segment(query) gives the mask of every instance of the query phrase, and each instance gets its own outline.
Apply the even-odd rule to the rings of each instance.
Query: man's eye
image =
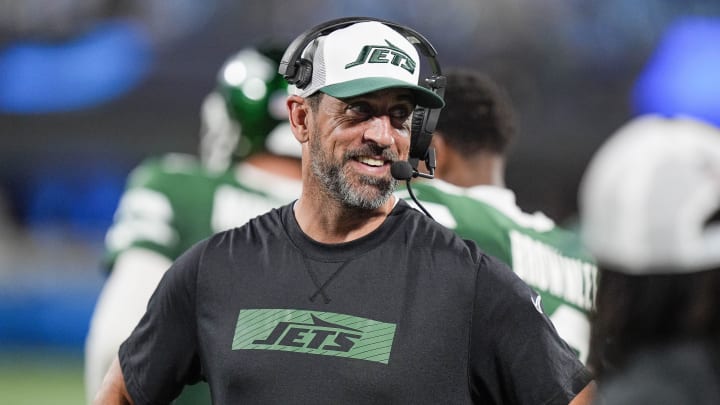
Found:
[[[404,126],[411,116],[413,112],[413,109],[402,107],[404,108],[395,108],[390,111],[390,116],[395,126],[399,128]]]
[[[369,105],[365,103],[354,103],[356,104],[351,104],[348,106],[348,110],[353,113],[357,115],[365,117],[368,116],[372,115],[373,112]]]
[[[408,109],[402,108],[398,109],[395,109],[391,111],[391,115],[393,119],[404,120],[408,118],[409,118],[412,113],[412,111]]]

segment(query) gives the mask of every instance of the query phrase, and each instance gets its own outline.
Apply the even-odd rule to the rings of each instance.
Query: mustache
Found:
[[[368,144],[356,149],[348,151],[344,154],[344,160],[346,161],[364,156],[380,156],[384,160],[394,162],[399,160],[399,155],[395,152],[385,147],[380,146],[376,144]]]

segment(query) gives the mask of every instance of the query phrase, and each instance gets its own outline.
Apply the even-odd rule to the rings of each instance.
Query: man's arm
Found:
[[[571,401],[568,405],[590,405],[595,397],[596,385],[594,381],[589,382]]]
[[[134,404],[128,392],[119,362],[119,358],[116,356],[102,383],[98,393],[93,402],[93,405],[132,405]]]

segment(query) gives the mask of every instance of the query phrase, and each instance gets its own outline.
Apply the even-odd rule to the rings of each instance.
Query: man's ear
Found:
[[[448,153],[448,149],[447,144],[441,133],[439,131],[435,131],[432,138],[431,142],[431,146],[435,149],[436,155],[437,165],[439,166],[441,161],[444,159],[448,159],[447,155]]]
[[[304,98],[296,95],[290,95],[287,100],[286,103],[288,110],[291,129],[296,139],[301,143],[307,142],[309,137],[309,119],[311,118],[310,107]]]

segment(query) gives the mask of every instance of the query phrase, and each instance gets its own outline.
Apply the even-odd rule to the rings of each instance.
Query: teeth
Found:
[[[367,157],[360,157],[358,160],[362,163],[372,166],[376,166],[376,167],[384,165],[384,161],[371,158]]]

